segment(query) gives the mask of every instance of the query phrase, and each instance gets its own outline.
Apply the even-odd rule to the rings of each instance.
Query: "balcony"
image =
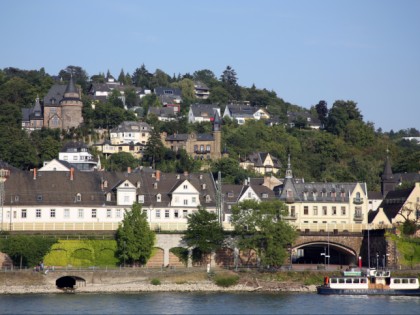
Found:
[[[354,221],[359,222],[363,221],[363,214],[361,213],[355,213],[354,216]]]
[[[287,196],[285,202],[288,203],[294,203],[295,201],[294,197],[292,196]]]
[[[364,200],[363,202],[363,198],[353,198],[353,204],[357,204],[358,205],[363,204]]]
[[[210,150],[195,150],[194,152],[197,154],[209,154],[210,152]]]

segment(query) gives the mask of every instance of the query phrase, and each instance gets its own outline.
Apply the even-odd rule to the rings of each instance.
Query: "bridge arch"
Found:
[[[358,253],[352,248],[340,243],[330,242],[322,240],[318,240],[316,241],[310,241],[293,246],[292,250],[294,263],[316,264],[320,264],[349,265],[353,265],[357,263]]]
[[[76,287],[86,286],[86,280],[83,278],[78,276],[68,275],[67,276],[63,276],[57,279],[55,283],[56,283],[57,288],[62,289],[73,289]]]

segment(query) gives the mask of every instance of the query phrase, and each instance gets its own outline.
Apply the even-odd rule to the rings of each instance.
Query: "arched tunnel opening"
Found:
[[[86,284],[86,280],[80,277],[76,276],[65,276],[58,278],[56,281],[56,287],[59,289],[75,289],[75,286],[85,286]]]
[[[294,264],[302,264],[333,265],[348,266],[357,264],[357,257],[355,252],[351,249],[338,245],[331,243],[311,243],[299,246],[294,249],[292,259]]]

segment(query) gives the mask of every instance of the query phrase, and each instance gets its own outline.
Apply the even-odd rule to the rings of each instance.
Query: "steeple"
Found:
[[[391,164],[389,156],[389,151],[388,147],[386,151],[387,153],[386,158],[384,164],[384,168],[383,173],[381,177],[381,188],[382,196],[385,197],[388,192],[394,190],[397,183],[397,181],[393,174],[391,166]]]
[[[77,93],[78,95],[78,91],[76,87],[75,86],[73,78],[72,73],[70,75],[70,79],[65,91],[65,95],[69,93]]]
[[[292,170],[291,168],[290,157],[290,153],[288,156],[288,165],[286,171],[285,178],[291,178],[289,179],[293,178]]]
[[[215,112],[213,123],[213,131],[220,131],[221,123],[220,114],[219,116],[217,109]]]

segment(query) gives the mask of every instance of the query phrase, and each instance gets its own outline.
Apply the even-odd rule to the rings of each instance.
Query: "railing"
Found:
[[[358,205],[363,204],[364,200],[363,202],[363,198],[353,198],[353,204],[357,204]]]

